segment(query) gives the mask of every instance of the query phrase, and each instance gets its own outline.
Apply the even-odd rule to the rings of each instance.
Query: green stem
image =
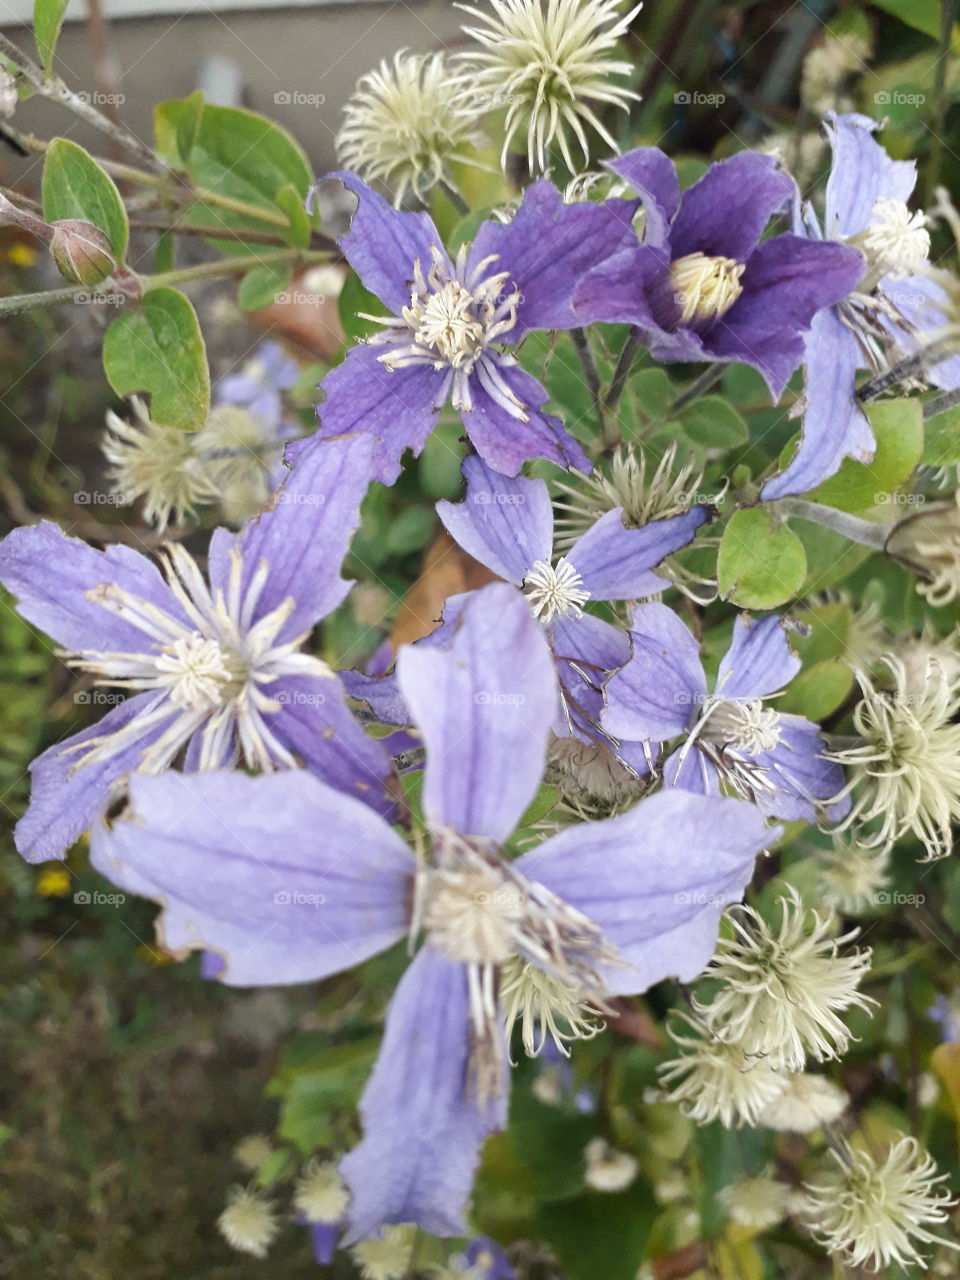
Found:
[[[768,505],[779,514],[797,517],[819,525],[852,541],[876,551],[884,551],[890,532],[889,526],[875,523],[825,505],[793,497],[784,497]]]
[[[601,380],[594,356],[585,329],[576,328],[571,331],[571,338],[583,370],[585,382],[590,393],[600,433],[607,444],[612,443],[609,437],[601,390]]]
[[[715,362],[707,367],[694,381],[689,387],[678,396],[670,406],[670,413],[678,412],[710,390],[721,377],[726,367],[723,362]]]
[[[606,409],[611,412],[615,411],[626,386],[633,363],[641,345],[640,335],[636,329],[632,328],[629,332],[620,353],[606,398],[605,405]]]
[[[462,218],[469,214],[470,210],[469,206],[460,193],[451,183],[444,179],[439,185]]]
[[[89,298],[97,289],[73,285],[38,293],[16,295],[0,298],[0,318],[16,315],[32,310],[76,301],[78,295],[84,295]]]
[[[323,251],[312,252],[293,248],[254,255],[239,255],[140,278],[143,293],[161,287],[245,272],[254,267],[280,264],[298,261],[308,262],[327,261],[330,255]]]

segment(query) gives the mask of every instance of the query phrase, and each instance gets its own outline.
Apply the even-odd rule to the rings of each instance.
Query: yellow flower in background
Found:
[[[72,877],[69,871],[63,866],[44,868],[38,876],[35,887],[37,894],[42,897],[65,897],[71,892],[72,884]]]
[[[19,242],[13,244],[9,249],[7,255],[9,262],[16,266],[23,267],[30,267],[35,264],[37,255],[34,246]]]

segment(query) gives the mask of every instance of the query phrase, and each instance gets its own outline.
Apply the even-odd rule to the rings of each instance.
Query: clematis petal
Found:
[[[480,364],[470,379],[472,409],[460,411],[466,432],[480,455],[491,468],[507,476],[516,476],[525,460],[544,458],[563,468],[574,467],[588,474],[593,466],[575,439],[565,431],[561,419],[541,411],[548,394],[537,380],[521,368],[506,361],[500,361],[488,353],[484,360],[494,362],[497,379],[511,396],[523,418],[516,417],[490,394],[479,375]]]
[[[855,334],[842,321],[834,308],[824,308],[815,316],[805,343],[805,409],[800,446],[784,471],[765,485],[761,496],[767,501],[789,495],[806,493],[837,472],[845,456],[852,456],[862,462],[869,462],[875,453],[875,441],[869,422],[854,395],[857,372],[864,358]]]
[[[467,482],[465,498],[461,503],[437,502],[437,511],[447,530],[460,546],[482,564],[504,579],[519,585],[534,562],[552,558],[553,513],[547,483],[539,479],[508,478],[495,471],[479,457],[471,456],[463,463],[463,473]]]
[[[285,449],[285,461],[295,466],[310,452],[332,437],[357,432],[367,433],[377,441],[369,478],[391,485],[400,473],[402,453],[409,446],[417,456],[435,425],[444,398],[445,374],[429,365],[417,365],[388,371],[379,360],[377,347],[360,344],[350,348],[343,363],[332,370],[320,385],[325,398],[318,408],[320,426],[313,435],[291,442]]]
[[[335,791],[301,769],[254,777],[227,771],[131,777],[129,809],[109,827],[99,823],[92,834],[91,857],[95,866],[122,889],[159,901],[164,908],[157,925],[164,947],[174,952],[201,948],[224,956],[223,982],[237,986],[277,985],[313,981],[351,967],[394,944],[407,932],[414,861],[404,842],[380,816],[359,801]]]
[[[46,521],[16,529],[0,542],[0,581],[18,600],[18,613],[44,631],[57,643],[73,651],[88,649],[139,652],[150,645],[150,639],[136,626],[88,598],[88,594],[106,582],[154,604],[184,624],[187,620],[157,567],[147,557],[117,543],[100,552],[78,539],[68,537],[56,524]]]
[[[364,1139],[341,1161],[340,1170],[351,1192],[346,1244],[365,1238],[386,1224],[411,1222],[437,1237],[464,1235],[466,1209],[484,1138],[506,1123],[507,1074],[504,1070],[498,1101],[481,1106],[469,1096],[470,1017],[466,967],[447,960],[428,945],[420,951],[400,981],[389,1009],[380,1053],[360,1104],[364,1128]]]
[[[695,744],[689,741],[676,749],[665,762],[663,768],[663,779],[665,787],[673,787],[700,795],[711,796],[720,795],[720,777],[715,765],[696,749]]]
[[[745,151],[709,166],[704,175],[682,195],[670,237],[671,255],[674,260],[695,252],[743,261],[752,253],[772,215],[785,207],[793,196],[794,186],[792,179],[778,168],[772,156]]]
[[[706,905],[716,908],[717,919],[723,906],[739,899],[752,874],[755,857],[777,836],[753,806],[728,798],[696,796],[684,791],[668,790],[642,800],[629,811],[614,818],[568,828],[517,860],[517,869],[587,915],[617,947],[628,968],[610,968],[606,974],[612,990],[621,993],[642,991],[652,982],[683,972],[691,978],[709,961],[716,934],[705,949],[702,925],[693,930],[686,944],[675,938],[660,960],[652,943],[697,920]]]
[[[338,179],[358,198],[358,206],[353,215],[349,232],[339,239],[340,247],[368,290],[378,296],[394,315],[410,304],[410,282],[415,261],[419,260],[425,272],[430,268],[432,247],[443,248],[442,239],[428,214],[398,211],[354,174],[338,170],[326,175],[319,184]]]
[[[585,273],[575,288],[573,302],[575,311],[582,324],[595,322],[630,323],[646,331],[659,332],[659,323],[651,308],[649,297],[669,269],[670,261],[668,253],[654,246],[638,245],[619,252]]]
[[[797,675],[802,665],[801,661],[792,651],[788,642],[783,618],[773,614],[758,619],[742,613],[737,618],[730,647],[720,662],[715,693],[726,698],[758,698],[780,691]]]
[[[514,217],[506,224],[490,220],[481,225],[469,255],[471,267],[494,255],[497,259],[493,270],[507,273],[508,287],[515,286],[523,298],[517,309],[517,326],[506,335],[509,343],[517,343],[531,330],[569,329],[579,324],[572,307],[573,287],[586,269],[623,248],[636,243],[631,221],[636,202],[619,200],[565,204],[558,190],[548,181],[539,181],[528,187]]]
[[[603,727],[615,736],[633,740],[664,740],[684,732],[706,696],[706,681],[696,640],[672,609],[660,603],[641,604],[634,610],[630,631],[632,653],[627,663],[609,679],[605,687],[606,708],[602,718]]]
[[[49,748],[31,763],[31,803],[15,828],[15,843],[19,853],[31,863],[62,858],[73,843],[94,821],[114,796],[125,775],[137,766],[145,749],[160,736],[176,713],[174,709],[163,719],[150,724],[124,747],[101,760],[77,767],[84,753],[72,749],[103,735],[116,733],[146,714],[161,700],[152,690],[127,698],[93,725]]]
[[[834,153],[825,196],[825,237],[832,238],[854,235],[867,228],[875,201],[882,196],[908,202],[915,186],[917,174],[915,161],[896,161],[891,158],[873,136],[880,126],[877,121],[856,113],[840,115],[828,111],[822,127]]]
[[[243,554],[245,588],[264,560],[270,570],[254,616],[263,617],[290,597],[297,603],[281,634],[288,639],[303,634],[340,604],[353,584],[340,577],[340,568],[360,519],[360,506],[370,482],[375,444],[369,436],[360,434],[326,441],[305,452],[301,461],[287,478],[266,509],[248,521],[234,543]],[[213,577],[224,572],[222,549],[211,565],[211,585],[226,590],[230,576]]]
[[[833,822],[842,820],[851,808],[851,798],[847,796],[833,804],[829,803],[843,790],[846,780],[842,766],[825,758],[826,747],[817,725],[800,716],[781,715],[779,723],[780,741],[773,750],[759,753],[755,758],[758,764],[767,770],[770,780],[776,786],[776,793],[770,797],[761,791],[757,801],[760,808],[772,816],[786,821],[801,820],[814,823],[824,816]]]
[[[559,617],[550,624],[550,640],[564,697],[560,715],[554,728],[558,736],[575,736],[590,744],[605,736],[599,726],[600,716],[603,706],[603,684],[609,672],[621,666],[628,660],[630,652],[629,641],[620,629],[605,621],[586,613],[581,618]]]
[[[628,183],[641,199],[644,211],[644,243],[659,249],[669,245],[670,225],[680,205],[680,193],[678,177],[672,160],[657,147],[641,147],[606,162],[606,166]]]
[[[493,584],[472,593],[462,607],[450,647],[402,646],[397,661],[398,683],[427,748],[423,803],[429,825],[436,830],[446,828],[502,843],[508,837],[536,793],[545,769],[547,737],[558,707],[557,679],[544,630],[535,622],[525,599],[511,586]]]
[[[685,513],[651,522],[639,528],[629,528],[624,525],[622,509],[618,508],[606,513],[582,536],[568,553],[567,558],[579,572],[592,598],[603,600],[621,600],[652,595],[664,590],[670,583],[652,572],[667,556],[689,544],[697,531],[710,517],[705,507],[694,507]]]

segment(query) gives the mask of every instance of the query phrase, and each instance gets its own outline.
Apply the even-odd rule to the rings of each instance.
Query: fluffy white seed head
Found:
[[[294,1195],[294,1207],[309,1223],[336,1224],[344,1217],[349,1200],[349,1192],[334,1162],[314,1160],[309,1163],[296,1183]]]
[[[588,997],[520,958],[514,958],[501,969],[500,999],[504,1011],[505,1033],[508,1045],[515,1025],[520,1024],[522,1043],[527,1056],[538,1056],[549,1037],[564,1056],[570,1057],[568,1042],[594,1038],[606,1025],[593,1008]]]
[[[769,1171],[755,1177],[741,1179],[722,1189],[718,1194],[718,1200],[734,1222],[753,1231],[764,1231],[778,1224],[786,1216],[791,1192],[789,1187],[771,1177]]]
[[[819,854],[818,883],[822,902],[845,915],[858,915],[883,904],[888,884],[889,854],[885,851],[865,847],[848,838],[837,837],[833,847]]]
[[[689,1032],[681,1031],[677,1025],[669,1029],[671,1037],[681,1050],[681,1055],[661,1065],[659,1069],[668,1100],[678,1104],[686,1115],[700,1125],[719,1119],[726,1127],[757,1124],[761,1111],[779,1097],[785,1086],[785,1077],[764,1059],[746,1055],[739,1045],[716,1039],[704,1023],[684,1018],[690,1028]]]
[[[570,172],[575,174],[578,168],[570,148],[571,132],[589,162],[589,144],[584,125],[591,127],[614,152],[618,146],[596,113],[598,108],[612,106],[626,110],[635,93],[614,79],[631,75],[632,64],[616,57],[616,45],[642,7],[640,3],[625,13],[619,0],[490,0],[490,8],[482,10],[468,4],[457,5],[481,25],[464,27],[480,47],[463,54],[463,83],[474,90],[477,102],[489,111],[506,106],[505,139],[502,158],[504,164],[514,139],[525,129],[527,158],[531,170],[547,171],[549,147],[556,143]]]
[[[830,1151],[837,1167],[820,1182],[805,1185],[806,1199],[803,1214],[813,1235],[826,1249],[852,1267],[925,1266],[920,1246],[934,1244],[956,1249],[960,1247],[929,1229],[949,1221],[948,1209],[956,1202],[943,1183],[948,1175],[937,1173],[936,1163],[913,1137],[902,1136],[893,1143],[882,1163],[867,1151],[845,1145],[840,1152]]]
[[[279,1227],[273,1207],[260,1193],[247,1188],[237,1187],[231,1192],[227,1206],[218,1218],[218,1227],[225,1240],[232,1248],[259,1258],[265,1257]]]
[[[758,1117],[759,1124],[777,1131],[807,1133],[833,1122],[841,1116],[849,1103],[849,1096],[825,1076],[802,1072],[784,1074],[784,1087],[778,1096],[761,1110]]]
[[[892,530],[886,544],[887,553],[914,571],[920,579],[916,588],[935,608],[950,604],[960,596],[960,489],[954,494],[952,503],[929,504],[900,521]]]
[[[596,1191],[613,1193],[625,1190],[635,1180],[639,1168],[637,1159],[629,1153],[613,1148],[603,1137],[596,1137],[589,1142],[584,1150],[585,1169],[584,1180],[587,1186]]]
[[[193,438],[193,450],[199,469],[218,498],[226,523],[237,526],[251,516],[267,501],[273,489],[272,477],[285,444],[271,427],[245,409],[235,405],[226,404],[214,407],[200,432]]]
[[[706,975],[719,985],[709,1004],[694,1004],[715,1037],[739,1046],[748,1056],[762,1057],[778,1070],[800,1071],[809,1052],[819,1061],[841,1057],[852,1037],[839,1015],[853,1006],[868,1009],[874,1002],[857,990],[870,965],[870,949],[841,954],[840,948],[858,935],[858,929],[836,938],[834,917],[806,909],[793,887],[779,902],[780,921],[772,927],[752,908],[739,906],[726,913],[732,934],[721,938]]]
[[[416,1228],[408,1224],[384,1227],[380,1234],[359,1242],[351,1251],[353,1257],[359,1268],[363,1280],[400,1280],[408,1274],[416,1241]]]
[[[420,194],[447,177],[451,161],[472,162],[468,149],[480,140],[470,88],[454,75],[443,53],[425,56],[399,51],[391,62],[385,59],[377,70],[362,77],[345,108],[345,120],[335,142],[342,165],[391,189],[398,207],[410,190]]]
[[[254,1134],[246,1137],[239,1142],[234,1149],[234,1158],[242,1167],[252,1173],[256,1172],[272,1154],[274,1149],[272,1142],[267,1136],[260,1134]]]

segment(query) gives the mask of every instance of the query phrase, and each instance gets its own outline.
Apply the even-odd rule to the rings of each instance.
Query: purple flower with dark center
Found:
[[[530,186],[510,223],[483,222],[473,243],[450,258],[428,214],[397,211],[351,173],[336,175],[360,200],[349,232],[339,243],[366,287],[383,301],[391,315],[373,318],[382,327],[376,335],[349,350],[346,359],[323,381],[319,431],[311,438],[287,447],[293,461],[322,439],[359,429],[379,438],[373,477],[389,485],[396,479],[405,447],[419,454],[444,405],[452,403],[478,453],[495,469],[514,476],[524,461],[540,457],[589,471],[590,465],[577,442],[565,432],[559,419],[543,412],[548,392],[506,351],[534,329],[570,329],[579,323],[570,305],[574,286],[581,273],[631,238],[632,202],[565,204],[549,181]]]
[[[825,747],[817,725],[801,716],[782,713],[764,705],[764,699],[775,696],[796,676],[802,664],[788,644],[782,619],[772,614],[760,619],[739,615],[730,647],[721,661],[714,693],[709,693],[696,639],[672,611],[658,603],[637,606],[631,628],[632,658],[606,685],[608,708],[602,720],[609,732],[660,743],[683,734],[684,741],[663,764],[664,784],[708,795],[726,791],[755,803],[764,813],[786,820],[815,821],[823,812],[837,820],[849,809],[849,798],[832,804],[845,785],[842,767],[824,758]]]
[[[652,571],[670,554],[689,544],[710,515],[705,507],[692,507],[689,511],[636,528],[625,527],[622,507],[606,512],[562,557],[553,556],[554,515],[548,488],[543,479],[505,478],[474,456],[465,460],[466,495],[463,503],[437,502],[437,512],[451,536],[477,561],[524,592],[534,616],[544,626],[556,661],[561,685],[561,715],[554,729],[558,736],[576,736],[587,742],[607,741],[600,727],[603,682],[611,670],[623,666],[629,656],[629,643],[622,630],[583,611],[588,601],[617,601],[649,597],[668,589],[670,581]],[[627,762],[639,772],[646,772],[642,751],[627,751]]]
[[[186,771],[236,765],[262,771],[306,765],[334,785],[382,808],[390,762],[381,746],[366,735],[346,705],[341,684],[327,663],[300,650],[314,625],[340,604],[352,585],[339,575],[368,482],[371,442],[356,436],[318,448],[285,484],[272,506],[236,535],[218,528],[210,540],[207,578],[184,547],[173,543],[162,550],[162,573],[149,558],[117,544],[102,553],[47,522],[14,531],[0,545],[0,580],[19,600],[19,612],[64,648],[68,664],[127,694],[94,695],[116,705],[98,723],[52,747],[32,762],[32,802],[16,829],[17,848],[30,862],[59,857],[116,795],[131,771],[162,772],[180,759]]]
[[[923,214],[911,214],[906,205],[916,183],[916,162],[892,160],[873,136],[879,124],[860,114],[828,114],[823,126],[834,156],[826,190],[823,228],[810,206],[796,206],[793,227],[821,249],[831,243],[851,246],[862,252],[860,278],[853,296],[817,313],[806,338],[804,355],[805,383],[802,439],[787,468],[763,487],[762,498],[769,500],[807,492],[837,471],[846,455],[868,463],[875,453],[875,440],[868,420],[854,394],[859,369],[884,370],[891,347],[898,355],[922,345],[922,334],[944,326],[945,297],[933,281],[915,273],[926,261],[930,243]],[[931,371],[930,381],[948,387],[960,385],[960,359],[952,358]]]
[[[645,211],[644,239],[607,258],[581,278],[574,295],[574,308],[583,323],[597,320],[633,323],[654,358],[661,361],[736,361],[756,367],[777,399],[803,357],[803,334],[818,310],[847,296],[862,274],[863,260],[856,251],[837,244],[816,244],[799,235],[784,234],[760,241],[769,219],[789,202],[795,189],[792,179],[777,169],[773,158],[746,151],[711,166],[697,183],[681,195],[674,165],[658,147],[639,148],[607,164],[639,194]]]
[[[425,830],[415,858],[396,829],[375,811],[302,770],[250,778],[231,771],[131,777],[129,809],[109,827],[97,825],[92,840],[93,863],[119,886],[162,902],[161,937],[172,952],[204,946],[225,956],[224,982],[240,986],[314,981],[355,965],[405,938],[423,942],[401,980],[388,1012],[381,1052],[360,1104],[365,1137],[340,1165],[350,1192],[346,1244],[372,1234],[387,1223],[414,1222],[435,1235],[460,1235],[481,1143],[506,1120],[508,1055],[500,983],[512,984],[514,1005],[564,1043],[596,1030],[591,1010],[608,995],[641,991],[670,973],[688,980],[700,972],[713,952],[721,909],[741,896],[757,854],[774,835],[756,810],[733,799],[664,792],[609,820],[567,828],[512,862],[503,849],[539,787],[557,701],[556,676],[544,633],[515,589],[497,583],[473,594],[464,603],[451,647],[405,646],[398,657],[399,684],[427,748],[423,795]]]
[[[299,366],[277,342],[265,341],[259,346],[251,359],[245,361],[240,370],[219,380],[214,389],[215,404],[232,404],[242,407],[266,422],[279,424],[283,417],[284,408],[282,394],[294,385],[299,373]]]

